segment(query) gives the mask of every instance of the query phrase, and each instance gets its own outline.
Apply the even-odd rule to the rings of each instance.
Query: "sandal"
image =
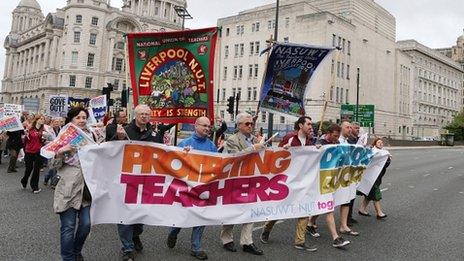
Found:
[[[371,215],[372,214],[366,213],[364,213],[360,211],[358,211],[358,214],[362,216],[370,217]]]
[[[354,230],[350,230],[348,231],[339,231],[341,235],[342,234],[352,236],[359,236],[359,232],[353,231]]]

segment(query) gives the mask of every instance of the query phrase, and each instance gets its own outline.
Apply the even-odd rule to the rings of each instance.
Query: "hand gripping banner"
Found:
[[[195,151],[185,152],[178,148],[158,144],[130,141],[119,141],[86,146],[78,152],[86,183],[92,195],[91,220],[93,224],[111,223],[122,224],[142,224],[182,227],[209,225],[236,224],[301,217],[325,213],[333,210],[335,206],[351,200],[355,195],[351,191],[361,180],[363,175],[372,175],[381,171],[381,167],[369,165],[373,157],[371,150],[359,146],[347,145],[329,146],[319,149],[312,147],[292,148],[288,150],[279,149],[245,153],[223,154]]]
[[[133,88],[134,106],[140,103],[149,105],[152,110],[152,119],[163,123],[193,123],[197,117],[205,116],[213,120],[213,92],[214,58],[217,35],[217,27],[196,30],[149,33],[132,33],[127,35],[131,84]]]

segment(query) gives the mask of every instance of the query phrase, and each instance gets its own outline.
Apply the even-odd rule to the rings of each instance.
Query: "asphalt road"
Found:
[[[393,161],[387,172],[382,185],[383,195],[382,205],[388,216],[385,221],[378,221],[373,217],[353,216],[360,222],[353,228],[362,234],[358,237],[347,238],[353,242],[344,250],[334,249],[323,218],[318,221],[321,238],[315,239],[308,236],[308,242],[318,246],[318,252],[303,252],[292,247],[296,220],[287,220],[276,225],[271,235],[270,243],[264,246],[259,242],[260,224],[255,224],[254,238],[257,245],[263,248],[265,255],[260,257],[251,256],[242,252],[230,253],[224,251],[219,239],[220,227],[207,227],[203,239],[203,245],[209,256],[209,260],[381,260],[464,260],[464,148],[437,148],[432,149],[418,149],[392,150]],[[12,174],[6,173],[5,159],[0,168],[0,260],[60,260],[59,218],[52,210],[53,191],[46,187],[42,186],[43,191],[35,196],[29,189],[23,191],[20,184],[23,168],[17,173]],[[185,229],[180,233],[176,248],[168,249],[165,242],[168,228],[146,226],[142,238],[145,247],[143,252],[137,256],[137,260],[194,260],[189,254],[190,229]],[[84,248],[83,254],[86,260],[120,260],[120,244],[115,225],[99,225],[93,227]],[[238,244],[238,230],[236,229],[236,244]],[[375,213],[371,207],[370,212]]]

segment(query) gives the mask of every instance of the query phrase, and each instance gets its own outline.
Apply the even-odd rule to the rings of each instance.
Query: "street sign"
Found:
[[[358,108],[358,122],[360,123],[361,127],[374,127],[374,116],[375,106],[373,105],[359,105]],[[341,107],[340,117],[342,121],[345,120],[352,121],[356,121],[356,105],[350,104],[342,104]]]

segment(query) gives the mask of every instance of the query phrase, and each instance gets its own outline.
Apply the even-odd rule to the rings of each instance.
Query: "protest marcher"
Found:
[[[24,134],[24,130],[19,130],[17,131],[13,131],[11,132],[7,131],[6,134],[8,137],[6,145],[6,149],[9,151],[10,157],[8,169],[7,171],[8,173],[17,172],[17,168],[16,163],[17,165],[18,156],[20,151],[23,147],[22,135]]]
[[[37,194],[42,190],[38,187],[40,171],[44,160],[40,153],[40,149],[44,144],[44,140],[43,136],[44,128],[45,116],[38,114],[34,119],[28,129],[25,130],[25,136],[24,140],[25,146],[25,172],[23,177],[21,180],[22,187],[25,189],[27,185],[28,180],[32,172],[32,176],[30,180],[30,185],[32,189],[33,193]]]
[[[120,124],[117,125],[116,134],[115,138],[119,140],[129,139],[131,140],[153,142],[160,143],[162,144],[164,132],[162,133],[154,131],[153,125],[150,124],[151,110],[149,106],[145,105],[138,105],[134,110],[135,119],[131,121],[128,125],[124,127]],[[122,249],[123,255],[121,259],[127,261],[135,259],[134,251],[143,251],[143,245],[140,236],[143,231],[143,224],[134,224],[130,225],[118,224],[118,233],[123,246]]]
[[[350,135],[347,139],[347,143],[349,144],[353,144],[353,145],[358,143],[359,137],[360,124],[356,122],[352,122],[351,125],[351,130]],[[349,206],[348,219],[347,223],[350,227],[352,224],[356,224],[359,222],[352,217],[353,207],[355,200],[355,198],[349,202]]]
[[[182,147],[187,153],[191,149],[213,152],[217,152],[217,148],[214,144],[209,138],[211,126],[210,121],[207,117],[201,117],[196,119],[195,126],[195,130],[191,137],[185,139],[178,144],[178,147]],[[205,260],[208,258],[206,253],[201,248],[201,240],[202,236],[205,226],[198,226],[192,228],[191,243],[191,255],[200,260]],[[181,228],[172,228],[168,236],[167,241],[167,246],[170,248],[174,248],[177,238],[178,233],[181,231]]]
[[[164,141],[165,133],[175,126],[177,125],[175,124],[170,124],[166,125],[161,123],[157,123],[153,129],[155,131],[156,135],[155,134],[156,139],[155,142],[159,143],[164,144]]]
[[[218,117],[216,117],[215,121],[215,125],[212,126],[212,131],[210,135],[210,137],[213,141],[216,146],[218,147],[219,140],[227,130],[227,128],[228,128],[226,123],[222,118]]]
[[[114,113],[114,117],[113,121],[106,126],[106,141],[109,141],[117,139],[116,136],[116,134],[117,126],[120,125],[124,128],[127,124],[127,112],[123,110],[122,110]]]
[[[340,226],[339,230],[341,234],[344,234],[354,236],[358,236],[359,232],[354,231],[348,227],[348,217],[350,206],[350,202],[347,203],[343,204],[340,207]],[[351,124],[347,121],[343,121],[341,124],[341,130],[339,139],[339,143],[342,144],[348,144],[348,140],[351,135]]]
[[[7,138],[6,132],[1,132],[0,135],[0,164],[2,164],[3,152],[6,151],[6,145],[8,137]]]
[[[265,148],[265,145],[257,142],[255,137],[251,134],[253,130],[253,117],[247,113],[239,113],[236,118],[238,132],[232,135],[226,140],[224,148],[224,153],[234,153],[242,151],[247,151],[260,150]],[[263,255],[263,251],[255,246],[252,239],[253,223],[242,224],[242,227],[240,241],[243,251],[256,255]],[[223,225],[221,233],[221,239],[224,247],[227,251],[236,252],[237,250],[235,247],[233,237],[233,231],[234,225]]]
[[[91,226],[90,221],[90,213],[91,195],[85,183],[77,152],[77,148],[70,145],[66,145],[57,152],[55,159],[62,161],[62,167],[57,171],[60,178],[57,184],[54,195],[54,211],[60,215],[61,226],[60,230],[61,238],[61,255],[63,261],[83,260],[81,252],[86,239],[90,231]],[[66,124],[70,122],[79,128],[93,138],[93,134],[88,129],[86,125],[89,114],[85,108],[81,107],[73,107],[67,112]]]
[[[289,147],[310,146],[314,146],[311,136],[313,131],[312,126],[311,118],[306,116],[302,116],[296,121],[295,125],[297,132],[292,132],[294,135],[289,138],[286,144],[282,145],[283,148],[288,149]],[[308,246],[305,242],[306,232],[306,228],[308,224],[308,217],[303,217],[297,219],[296,230],[295,234],[294,247],[297,249],[309,251],[316,251],[317,247],[312,245]],[[261,235],[261,242],[266,244],[269,240],[269,235],[277,221],[276,220],[266,222]]]
[[[367,210],[368,205],[370,201],[373,201],[377,219],[383,219],[387,217],[387,216],[382,210],[380,202],[382,198],[382,194],[380,188],[381,182],[382,184],[382,179],[385,174],[387,169],[391,162],[391,154],[385,164],[381,172],[377,178],[375,182],[368,195],[363,195],[365,196],[360,206],[358,213],[363,216],[370,216]],[[384,150],[384,145],[382,139],[377,138],[372,142],[373,150],[374,154],[381,150]]]
[[[53,139],[57,137],[61,129],[60,123],[61,119],[59,118],[54,118],[51,120],[50,131],[53,133],[46,133],[46,138],[45,145],[49,142],[53,141]],[[53,163],[55,159],[50,159],[49,162],[49,169],[47,173],[44,177],[44,185],[47,186],[49,181],[56,175],[57,171],[56,165],[55,167]]]

